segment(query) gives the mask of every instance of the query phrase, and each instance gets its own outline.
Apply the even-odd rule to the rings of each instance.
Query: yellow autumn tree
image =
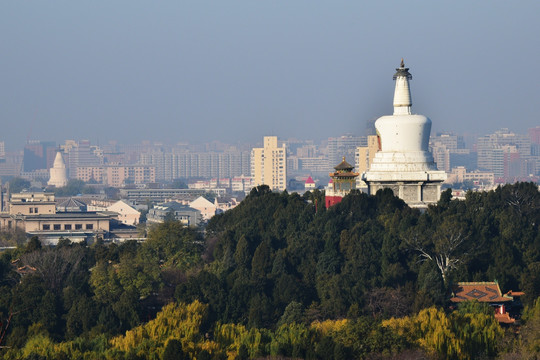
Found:
[[[190,304],[180,303],[179,304],[173,303],[167,305],[159,312],[154,320],[126,332],[125,336],[118,336],[110,340],[112,347],[127,353],[134,350],[139,356],[143,354],[149,358],[148,350],[156,354],[161,354],[168,339],[178,339],[181,343],[183,349],[193,357],[197,354],[203,342],[203,337],[200,332],[200,327],[207,314],[208,306],[197,301]],[[213,349],[208,343],[205,347]]]
[[[319,332],[323,335],[331,335],[335,333],[339,332],[344,329],[344,328],[348,323],[348,319],[341,319],[339,320],[331,320],[319,321],[315,321],[311,324],[311,328]]]
[[[52,340],[47,336],[42,334],[38,334],[27,341],[22,351],[22,358],[26,358],[32,355],[38,355],[47,358],[51,358],[54,353],[54,344]]]
[[[276,330],[270,344],[270,354],[273,356],[288,354],[294,354],[296,349],[305,348],[310,342],[310,330],[303,324],[292,323],[290,324],[284,324]]]
[[[483,355],[492,356],[496,354],[497,345],[504,333],[492,314],[478,313],[468,313],[454,312],[449,316],[443,311],[434,307],[422,310],[415,316],[397,319],[393,318],[382,322],[382,326],[392,329],[396,333],[411,343],[415,343],[421,348],[430,353],[449,359],[473,359]]]
[[[256,357],[262,354],[263,336],[264,329],[253,328],[247,331],[246,327],[240,324],[221,324],[219,323],[215,325],[214,334],[215,341],[220,345],[222,350],[226,353],[229,360],[235,359],[238,355],[241,346],[244,345],[247,349],[251,357]]]
[[[457,351],[459,354],[459,346],[453,333],[450,321],[444,312],[434,307],[422,310],[415,316],[411,317],[397,318],[393,318],[383,321],[382,326],[390,328],[400,336],[405,337],[410,343],[415,343],[425,350],[433,354],[438,354],[452,357]]]
[[[470,313],[462,314],[455,312],[451,314],[451,321],[453,325],[455,335],[459,342],[460,346],[460,354],[459,358],[466,359],[473,359],[485,355],[492,356],[496,354],[497,350],[497,345],[504,335],[504,331],[492,314]]]

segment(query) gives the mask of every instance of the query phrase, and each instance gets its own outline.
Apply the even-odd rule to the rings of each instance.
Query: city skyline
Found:
[[[363,4],[344,1],[333,2],[255,3],[166,2],[150,7],[131,2],[63,3],[53,1],[45,3],[3,3],[0,7],[0,45],[6,50],[0,61],[3,74],[0,89],[0,117],[4,125],[3,139],[8,150],[22,147],[27,139],[88,139],[95,144],[105,144],[114,138],[122,143],[138,143],[146,139],[150,141],[203,143],[218,140],[228,143],[255,143],[264,135],[319,140],[345,133],[363,136],[366,123],[391,112],[392,79],[388,75],[403,57],[407,66],[415,67],[412,96],[415,109],[433,119],[433,132],[446,131],[483,135],[504,127],[521,134],[539,123],[535,105],[539,87],[529,73],[536,68],[537,51],[535,36],[540,29],[535,17],[540,5],[534,2],[515,5],[496,0],[487,8],[481,4],[462,2],[443,4],[412,2],[400,7],[383,3]]]
[[[179,178],[209,179],[214,178],[227,178],[250,174],[250,156],[257,147],[246,144],[233,146],[218,142],[196,145],[183,143],[174,145],[154,144],[112,144],[101,146],[86,140],[80,141],[66,140],[63,145],[52,142],[35,140],[26,145],[23,151],[0,154],[0,176],[5,177],[22,176],[31,179],[48,178],[59,149],[63,152],[65,166],[69,177],[85,181],[121,184],[126,177],[138,184],[157,181],[172,181]],[[483,174],[492,180],[512,181],[529,179],[535,181],[539,167],[540,126],[529,129],[528,134],[517,134],[505,129],[473,139],[457,134],[439,133],[430,135],[429,146],[438,169],[461,178],[465,176],[464,171],[486,170],[492,174]],[[327,175],[329,170],[345,156],[362,172],[369,168],[373,149],[369,150],[369,146],[379,143],[378,136],[349,136],[331,137],[322,141],[291,139],[278,139],[274,136],[264,136],[274,139],[285,152],[291,177],[308,174]],[[109,171],[113,174],[122,172],[125,176],[113,181],[114,176],[104,174]],[[148,178],[138,177],[148,172]],[[0,149],[4,146],[0,140]],[[363,163],[363,156],[367,162]]]
[[[88,142],[92,147],[101,148],[143,146],[153,148],[174,149],[186,149],[186,151],[215,151],[220,152],[233,149],[240,150],[244,150],[249,149],[255,146],[262,146],[264,141],[260,140],[265,136],[277,136],[280,143],[311,143],[318,146],[326,146],[333,140],[349,137],[355,139],[364,139],[361,141],[367,141],[368,136],[375,133],[374,126],[371,133],[360,132],[355,134],[350,132],[330,134],[326,137],[318,138],[297,137],[293,136],[269,134],[263,134],[261,138],[256,138],[246,142],[221,140],[222,139],[211,139],[199,141],[180,140],[168,142],[158,139],[153,140],[145,139],[134,141],[127,140],[121,141],[115,138],[111,138],[106,141],[101,141],[83,137],[78,138],[72,137],[57,139],[41,138],[35,137],[28,139],[24,139],[23,142],[15,144],[12,148],[7,148],[8,139],[0,138],[0,146],[4,146],[5,150],[0,149],[3,152],[13,154],[22,151],[25,146],[38,143],[55,144],[55,149],[62,151],[64,147],[69,146],[73,143]],[[474,149],[477,144],[478,139],[493,134],[500,132],[507,132],[528,137],[530,132],[539,129],[540,125],[527,128],[522,132],[515,131],[509,126],[497,128],[492,131],[487,131],[475,133],[452,131],[452,129],[442,130],[431,130],[430,139],[443,135],[458,136],[464,139],[464,148]],[[334,154],[340,160],[343,154]]]

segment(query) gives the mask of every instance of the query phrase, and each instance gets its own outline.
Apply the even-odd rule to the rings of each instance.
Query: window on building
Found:
[[[70,224],[65,224],[64,227],[65,230],[70,230],[72,229],[72,225]]]
[[[38,211],[38,208],[36,208],[38,207],[34,208],[34,213],[36,213],[37,215]]]
[[[33,209],[31,206],[29,209],[29,213],[32,214],[33,213]]]
[[[86,224],[86,230],[92,230],[93,228],[93,224]]]
[[[75,224],[75,229],[77,230],[81,230],[82,228],[82,224]]]
[[[59,224],[54,224],[53,227],[54,230],[61,230],[61,225]]]
[[[43,230],[50,230],[50,225],[48,224],[44,224],[43,226]]]

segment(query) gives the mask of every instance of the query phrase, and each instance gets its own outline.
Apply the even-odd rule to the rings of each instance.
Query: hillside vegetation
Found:
[[[42,248],[36,238],[18,249],[0,254],[0,303],[2,356],[7,359],[73,358],[132,359],[239,359],[277,357],[324,359],[447,358],[451,359],[496,358],[535,358],[540,352],[540,234],[540,195],[535,184],[519,183],[488,192],[469,192],[465,201],[453,201],[448,190],[438,204],[422,212],[410,208],[388,190],[372,196],[355,191],[327,211],[324,207],[324,194],[316,190],[304,195],[271,192],[265,185],[254,189],[238,207],[212,218],[203,235],[172,220],[150,228],[148,242],[105,245],[100,241],[90,246],[62,241],[56,248]],[[481,304],[468,304],[451,313],[447,308],[451,284],[457,281],[490,281],[497,280],[503,292],[521,290],[527,294],[522,299],[526,308],[520,332],[501,328],[493,318],[492,310]]]

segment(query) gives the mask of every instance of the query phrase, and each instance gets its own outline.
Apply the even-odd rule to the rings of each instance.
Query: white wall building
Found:
[[[88,211],[103,211],[114,212],[118,214],[117,219],[121,222],[127,225],[138,225],[141,213],[123,200],[115,201],[109,201],[93,201],[88,207]]]
[[[209,201],[205,198],[201,196],[189,203],[190,207],[199,211],[200,211],[202,219],[206,221],[213,217],[216,213],[218,208],[215,203],[213,203]]]

